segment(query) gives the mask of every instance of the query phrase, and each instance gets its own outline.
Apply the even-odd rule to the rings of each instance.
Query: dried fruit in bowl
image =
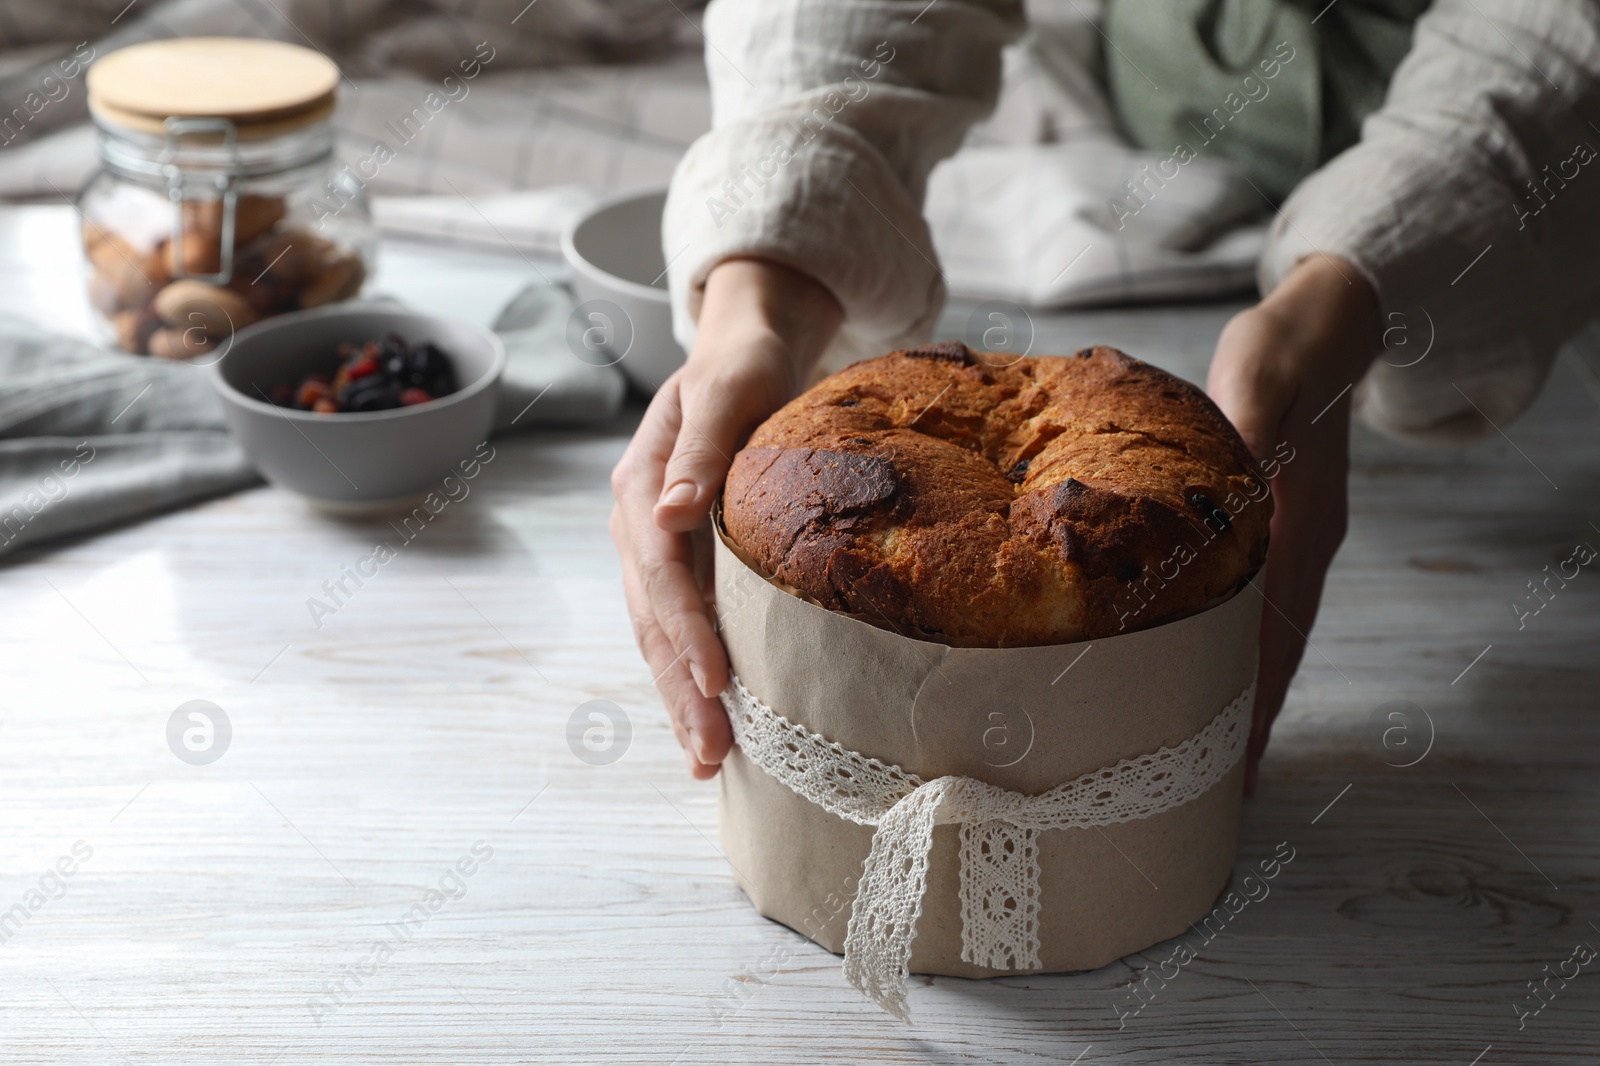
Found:
[[[283,383],[271,390],[270,399],[275,405],[325,413],[354,413],[384,410],[424,403],[457,391],[458,383],[450,358],[430,340],[412,346],[396,333],[361,344],[345,341],[336,352],[337,366],[332,374],[318,373],[308,374],[298,385]]]

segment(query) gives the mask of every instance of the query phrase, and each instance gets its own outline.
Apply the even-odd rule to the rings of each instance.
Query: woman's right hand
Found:
[[[728,663],[709,611],[709,592],[697,584],[691,533],[706,524],[736,450],[763,420],[795,394],[837,329],[843,314],[832,294],[808,275],[763,259],[732,259],[719,264],[708,274],[694,347],[686,363],[658,391],[611,477],[616,502],[609,525],[621,559],[625,593],[637,642],[654,675],[694,778],[712,778],[732,745],[731,727],[717,696],[729,683]]]

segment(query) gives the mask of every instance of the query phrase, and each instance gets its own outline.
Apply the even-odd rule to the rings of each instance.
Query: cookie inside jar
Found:
[[[349,299],[358,295],[370,269],[375,233],[361,181],[334,160],[330,121],[340,76],[333,63],[315,51],[279,42],[222,38],[192,38],[135,45],[106,55],[91,67],[87,83],[102,165],[78,194],[90,301],[104,321],[110,339],[127,352],[176,359],[199,357],[225,346],[237,331],[266,317]]]

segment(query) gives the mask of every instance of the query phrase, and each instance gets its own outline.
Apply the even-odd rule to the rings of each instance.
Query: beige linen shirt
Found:
[[[1558,347],[1600,310],[1600,3],[1590,0],[1438,0],[1416,25],[1413,49],[1396,72],[1384,106],[1366,120],[1361,141],[1303,181],[1275,215],[1257,276],[1265,293],[1306,255],[1340,256],[1353,262],[1379,294],[1389,346],[1355,393],[1357,410],[1382,431],[1420,439],[1464,439],[1515,417],[1536,395]],[[967,130],[993,109],[1001,80],[1001,50],[1028,30],[1021,0],[714,0],[704,22],[714,128],[692,146],[675,173],[663,227],[678,340],[689,348],[706,275],[725,258],[756,255],[788,264],[825,283],[845,308],[845,324],[833,358],[869,355],[928,337],[947,295],[922,207],[929,171],[958,148]]]

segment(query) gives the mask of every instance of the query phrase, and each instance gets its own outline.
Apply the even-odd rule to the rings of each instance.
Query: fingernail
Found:
[[[689,668],[693,679],[697,687],[702,694],[709,698],[713,697],[715,694],[708,691],[703,670],[695,660],[691,658],[689,664]]]
[[[686,748],[683,753],[688,770],[693,774],[698,768],[698,764],[693,753]]]
[[[685,506],[693,503],[697,494],[697,489],[694,483],[690,481],[679,481],[665,489],[659,498],[659,504],[667,506]]]

